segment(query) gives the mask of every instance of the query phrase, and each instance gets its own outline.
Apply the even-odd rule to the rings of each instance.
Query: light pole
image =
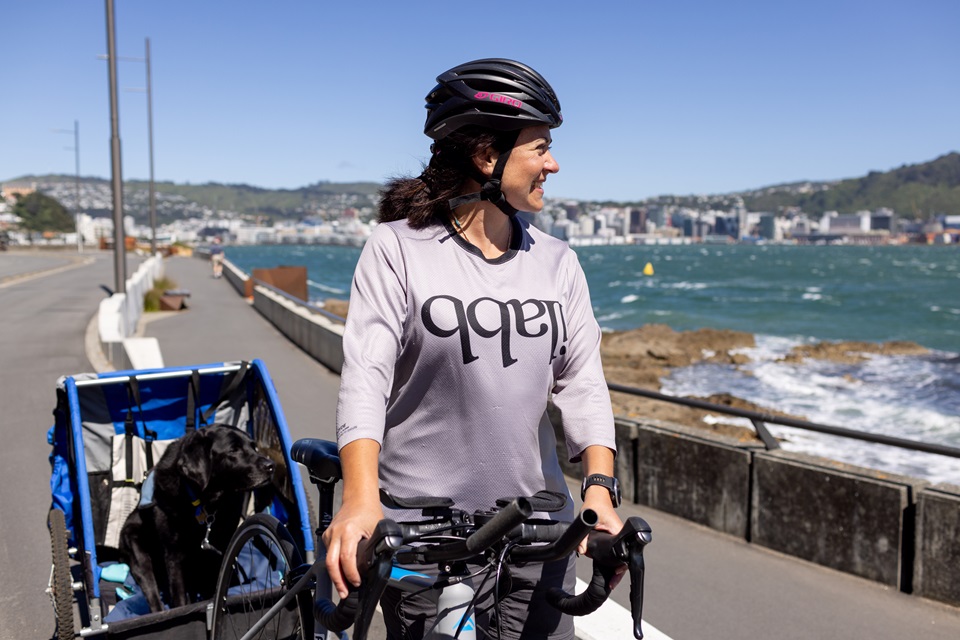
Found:
[[[152,86],[151,77],[150,44],[149,38],[145,38],[145,58],[127,57],[119,57],[118,59],[124,61],[144,62],[146,66],[146,85],[148,128],[149,162],[149,217],[151,229],[151,255],[156,254],[156,206],[154,172],[153,130],[152,121]],[[130,91],[144,91],[144,89],[126,89]]]
[[[82,237],[80,229],[80,215],[81,211],[80,200],[80,164],[79,141],[79,125],[77,120],[74,121],[74,130],[58,129],[52,130],[57,133],[73,133],[74,137],[74,147],[71,149],[75,151],[75,227],[77,238],[77,247],[78,253],[82,253]]]
[[[126,263],[125,234],[123,224],[123,208],[121,150],[119,132],[119,121],[117,91],[116,51],[113,0],[106,0],[108,62],[111,132],[111,161],[114,231],[114,245],[115,293],[125,293]]]
[[[150,52],[150,42],[149,38],[145,38],[146,89],[148,114],[148,134],[150,161],[149,162],[149,192],[150,214],[151,236],[151,255],[155,255],[157,251],[156,240],[156,211],[154,169],[153,134],[152,119],[152,100]]]

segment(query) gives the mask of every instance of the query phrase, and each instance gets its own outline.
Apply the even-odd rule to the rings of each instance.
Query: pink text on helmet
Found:
[[[480,91],[475,94],[474,98],[480,100],[486,100],[510,105],[518,108],[522,108],[523,104],[520,100],[499,94]]]

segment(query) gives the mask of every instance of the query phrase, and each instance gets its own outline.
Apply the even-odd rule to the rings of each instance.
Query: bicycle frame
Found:
[[[474,609],[490,575],[500,576],[496,562],[526,563],[554,561],[569,555],[597,524],[597,513],[585,508],[574,522],[547,524],[527,522],[534,511],[530,498],[518,497],[489,511],[466,514],[453,508],[450,498],[414,498],[403,501],[383,493],[384,504],[396,508],[422,508],[424,515],[438,516],[437,509],[453,519],[402,524],[382,518],[370,536],[361,540],[357,553],[358,567],[365,585],[335,605],[330,600],[332,586],[326,571],[326,555],[321,538],[333,518],[334,489],[342,474],[335,443],[305,438],[295,443],[291,456],[310,470],[310,480],[319,490],[316,560],[302,564],[284,575],[285,592],[241,638],[250,640],[306,589],[314,588],[314,614],[320,638],[324,625],[343,630],[354,624],[355,640],[365,640],[375,608],[388,585],[409,593],[433,589],[439,594],[436,618],[424,640],[476,640],[477,621]],[[588,539],[588,555],[593,558],[594,576],[586,591],[575,596],[555,587],[546,592],[547,601],[561,612],[577,616],[592,613],[609,597],[617,567],[627,564],[632,582],[630,595],[635,637],[642,639],[643,547],[652,540],[650,526],[639,517],[630,517],[617,535],[598,532]],[[509,534],[534,546],[508,542],[497,556],[486,556],[488,565],[471,575],[468,567],[494,547],[503,544]],[[472,528],[465,537],[428,544],[425,540],[452,526],[458,528],[467,523]],[[438,566],[438,576],[408,568]],[[476,589],[473,580],[485,571],[487,575]],[[556,524],[564,525],[554,533]]]

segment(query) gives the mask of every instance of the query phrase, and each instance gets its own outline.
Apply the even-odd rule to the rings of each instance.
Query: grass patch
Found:
[[[144,312],[154,312],[160,310],[160,298],[166,290],[177,289],[177,284],[169,278],[164,277],[155,281],[152,289],[145,294],[144,303]]]

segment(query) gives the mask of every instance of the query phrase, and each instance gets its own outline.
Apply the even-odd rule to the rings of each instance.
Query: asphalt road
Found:
[[[623,507],[622,516],[641,515],[653,526],[654,540],[646,552],[647,566],[645,620],[673,639],[793,638],[960,639],[960,610],[889,589],[877,584],[787,557],[646,508],[632,505]],[[92,370],[84,351],[84,331],[104,294],[101,286],[113,283],[111,254],[84,254],[93,264],[73,264],[66,256],[45,257],[50,274],[22,277],[36,265],[19,262],[25,256],[0,252],[0,400],[4,409],[4,440],[0,452],[0,573],[0,638],[50,638],[54,627],[52,608],[44,592],[50,569],[50,545],[44,522],[50,501],[46,432],[52,422],[55,382],[60,375]],[[175,257],[167,261],[167,274],[191,294],[186,312],[159,315],[145,325],[145,335],[157,337],[167,366],[259,357],[264,360],[273,377],[293,437],[332,437],[337,377],[295,347],[234,292],[226,280],[214,280],[204,261]],[[578,571],[585,580],[590,571],[587,559],[581,559]],[[623,584],[613,595],[625,605],[628,591]]]
[[[84,332],[99,303],[106,295],[101,285],[113,288],[113,254],[85,253],[80,261],[75,254],[59,253],[49,255],[8,251],[0,254],[0,393],[2,441],[0,448],[0,579],[0,638],[49,638],[55,629],[52,605],[44,592],[50,573],[51,546],[45,523],[50,501],[47,431],[52,424],[56,381],[59,376],[92,370],[84,351]],[[134,269],[137,261],[130,257],[127,268]]]

